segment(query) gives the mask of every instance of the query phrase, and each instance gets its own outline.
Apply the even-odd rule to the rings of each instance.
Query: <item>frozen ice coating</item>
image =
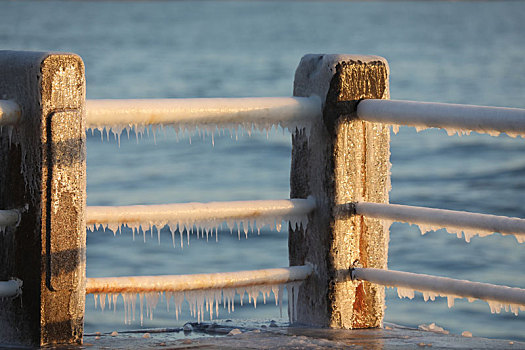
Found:
[[[494,136],[504,133],[512,137],[520,136],[525,138],[525,109],[466,105],[438,103],[391,100],[367,99],[360,102],[357,107],[357,114],[360,119],[375,122],[390,124],[413,126],[419,131],[428,128],[444,128],[450,136],[456,133],[459,135],[468,134],[472,131],[488,134]],[[393,132],[397,133],[398,127],[394,127]]]
[[[308,136],[310,133],[310,123],[298,123],[295,125],[286,125],[282,123],[262,125],[261,123],[238,123],[234,125],[224,126],[180,125],[165,124],[160,126],[152,125],[154,126],[134,124],[123,127],[119,126],[113,126],[90,128],[93,135],[95,129],[99,131],[101,136],[101,141],[108,140],[112,137],[117,141],[119,147],[122,133],[125,129],[128,139],[132,130],[134,131],[137,142],[144,137],[145,134],[154,138],[155,144],[157,135],[162,134],[166,135],[166,128],[171,128],[175,131],[177,143],[181,139],[188,138],[190,144],[195,136],[203,140],[211,140],[212,145],[214,145],[215,139],[215,135],[222,136],[229,136],[233,139],[237,140],[239,136],[250,135],[254,132],[266,133],[267,139],[272,132],[278,132],[279,128],[290,131],[303,130]]]
[[[0,281],[0,300],[4,299],[5,298],[15,298],[21,295],[22,293],[22,287],[23,283],[21,280],[17,279],[10,279],[12,280],[4,281]]]
[[[214,233],[217,240],[218,229],[225,224],[232,232],[235,228],[240,239],[241,230],[247,238],[249,231],[258,231],[263,227],[268,226],[273,229],[282,230],[282,220],[289,222],[293,227],[307,227],[307,214],[315,208],[315,201],[312,197],[307,199],[269,200],[221,202],[172,204],[158,205],[115,206],[114,207],[88,206],[86,210],[88,228],[96,229],[98,227],[108,228],[115,233],[124,225],[132,229],[134,234],[142,228],[146,240],[145,231],[156,226],[158,238],[160,241],[160,229],[167,225],[171,231],[173,244],[175,245],[175,231],[179,230],[181,248],[184,242],[183,232],[186,231],[187,241],[189,245],[190,232],[196,232],[198,238],[206,236],[206,240]]]
[[[128,136],[131,128],[135,129],[137,138],[145,132],[149,133],[151,125],[154,137],[158,130],[166,126],[174,127],[178,137],[182,134],[188,134],[191,142],[191,137],[196,134],[204,138],[208,136],[213,140],[215,132],[226,134],[228,130],[230,135],[236,137],[240,131],[245,130],[249,135],[253,130],[268,132],[279,127],[292,131],[305,128],[309,135],[310,121],[321,117],[321,100],[316,96],[307,98],[285,97],[251,98],[222,98],[123,100],[86,100],[86,124],[88,129],[99,129],[103,138],[104,132],[109,140],[110,131],[118,140],[123,130],[127,130]]]
[[[518,242],[525,243],[525,219],[492,215],[448,210],[392,204],[373,203],[365,202],[360,202],[355,204],[355,209],[357,214],[377,218],[418,225],[423,234],[430,231],[444,229],[460,238],[464,235],[465,240],[469,242],[472,237],[478,235],[482,237],[498,232],[504,235],[514,235]]]
[[[20,108],[16,102],[9,100],[0,100],[0,127],[7,126],[11,127],[19,122],[21,117],[21,112]]]
[[[290,303],[289,308],[289,315],[292,322],[296,319],[296,304],[298,291],[301,282],[313,272],[311,265],[284,268],[224,273],[166,276],[147,276],[100,278],[89,278],[87,282],[86,294],[94,294],[96,308],[98,304],[103,311],[106,306],[106,300],[116,308],[116,301],[120,293],[124,302],[125,322],[129,323],[135,319],[137,296],[139,300],[141,325],[144,317],[143,308],[145,302],[146,310],[146,317],[153,318],[153,312],[161,298],[165,299],[167,309],[170,309],[170,302],[173,298],[176,318],[180,315],[184,299],[188,302],[191,316],[196,317],[199,322],[209,315],[210,319],[219,315],[219,305],[233,313],[235,296],[239,294],[241,306],[246,294],[249,303],[257,306],[258,299],[261,295],[264,304],[274,294],[275,303],[282,307],[282,299],[284,286],[288,289]]]
[[[125,292],[108,294],[102,293],[94,293],[95,308],[99,308],[103,311],[107,308],[117,310],[118,298],[122,298],[124,310],[124,324],[130,324],[138,317],[142,326],[145,318],[153,319],[155,310],[158,304],[164,300],[167,311],[174,310],[177,321],[181,315],[184,302],[188,302],[189,314],[200,322],[206,319],[212,320],[220,316],[220,310],[227,310],[228,314],[235,311],[234,305],[237,295],[242,306],[245,295],[255,309],[260,298],[265,305],[270,299],[272,294],[276,304],[281,308],[282,316],[282,305],[283,289],[288,290],[289,299],[289,312],[290,322],[294,322],[296,318],[296,300],[289,295],[297,294],[299,283],[290,283],[283,285],[256,286],[243,288],[227,288],[215,290],[199,290],[183,292],[153,292],[145,293]],[[137,312],[137,299],[139,309]]]
[[[448,331],[443,328],[439,326],[434,323],[430,323],[432,324],[422,324],[418,326],[418,329],[422,330],[427,331],[444,334],[449,334],[449,331]]]
[[[0,210],[0,232],[4,232],[6,227],[9,226],[16,226],[19,224],[20,218],[20,211],[18,210]]]
[[[492,313],[498,313],[503,309],[512,311],[516,316],[520,310],[525,312],[525,289],[497,285],[485,283],[473,282],[442,277],[390,270],[386,270],[371,268],[354,268],[352,271],[352,279],[357,280],[364,280],[386,286],[391,287],[396,287],[400,298],[405,297],[411,299],[415,296],[415,291],[422,292],[425,301],[429,300],[434,300],[438,296],[447,298],[449,308],[453,306],[455,298],[467,298],[469,302],[479,299],[488,302]]]

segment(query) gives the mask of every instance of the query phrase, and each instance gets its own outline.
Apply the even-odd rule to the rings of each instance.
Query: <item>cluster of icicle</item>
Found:
[[[457,134],[458,136],[469,135],[471,134],[472,130],[465,129],[447,128],[440,128],[445,130],[448,136],[452,136]],[[496,137],[502,134],[501,132],[492,130],[491,131],[479,130],[474,130],[474,132],[485,134]],[[525,138],[525,134],[509,132],[505,132],[509,137],[514,138],[520,137]],[[416,129],[416,133],[427,129],[431,129],[433,127],[423,126],[412,126]],[[394,124],[392,126],[392,130],[396,135],[399,131],[401,125]]]
[[[423,291],[415,290],[407,288],[397,287],[397,291],[399,298],[404,298],[413,299],[415,295],[415,291],[422,293],[425,302],[429,300],[434,301],[436,297],[447,297],[447,303],[449,308],[453,307],[456,298],[461,299],[463,298],[457,295],[436,293],[431,291]],[[517,316],[519,311],[525,311],[525,306],[516,304],[506,304],[499,302],[491,300],[484,300],[489,306],[492,313],[500,313],[503,308],[507,312],[511,311]],[[475,298],[467,298],[468,302],[472,302],[476,300]]]
[[[459,227],[435,225],[416,223],[401,221],[383,220],[387,228],[394,222],[400,222],[405,223],[416,226],[420,231],[421,235],[425,235],[426,233],[431,232],[437,231],[443,229],[447,231],[448,233],[456,235],[460,239],[464,238],[467,243],[470,243],[471,239],[476,236],[483,237],[495,234],[497,232],[475,229],[468,229]],[[515,234],[511,236],[514,236],[519,243],[525,243],[525,235],[519,234]]]
[[[249,233],[257,232],[258,236],[262,227],[268,227],[272,230],[281,231],[289,226],[286,223],[297,229],[306,227],[307,223],[307,219],[306,215],[288,215],[280,219],[268,217],[269,218],[260,217],[255,220],[251,219],[241,219],[194,221],[179,221],[175,222],[169,221],[151,222],[119,223],[108,224],[104,225],[100,224],[89,225],[88,230],[93,231],[97,229],[109,230],[116,234],[121,232],[122,228],[125,227],[132,230],[134,239],[136,234],[142,231],[144,240],[146,242],[146,231],[150,231],[151,237],[155,228],[157,232],[157,237],[160,244],[160,230],[167,225],[171,233],[173,246],[175,246],[175,232],[179,231],[180,237],[180,245],[183,249],[184,241],[184,232],[186,232],[187,242],[189,246],[190,236],[195,233],[198,239],[206,237],[207,242],[210,236],[214,235],[217,242],[219,230],[225,226],[230,230],[231,235],[235,230],[240,240],[242,231],[247,239]]]
[[[191,316],[202,322],[208,313],[210,320],[219,317],[219,310],[221,306],[230,313],[235,311],[235,296],[239,295],[240,305],[243,306],[243,299],[246,294],[249,302],[256,308],[260,293],[264,304],[269,300],[273,292],[276,307],[278,305],[282,316],[282,306],[284,289],[287,289],[289,314],[290,321],[294,322],[297,318],[297,298],[300,282],[292,282],[281,285],[270,285],[252,286],[241,288],[232,288],[190,291],[182,292],[155,292],[137,293],[129,292],[107,294],[103,293],[94,293],[95,308],[99,307],[103,312],[107,305],[115,311],[117,310],[118,295],[122,297],[124,308],[124,323],[129,324],[135,320],[137,311],[137,298],[141,325],[143,325],[144,316],[152,320],[154,311],[161,300],[165,300],[167,312],[170,312],[170,303],[173,299],[176,320],[181,314],[184,301],[188,303]],[[144,315],[144,307],[146,311]]]
[[[195,136],[203,140],[210,139],[213,146],[215,141],[215,135],[222,136],[228,135],[233,139],[238,140],[239,136],[247,135],[251,136],[253,132],[266,133],[267,139],[271,133],[276,133],[281,129],[283,133],[287,130],[292,133],[297,130],[301,130],[310,136],[311,123],[285,122],[274,123],[268,122],[261,123],[261,122],[242,122],[226,126],[208,125],[191,125],[171,124],[150,125],[132,124],[124,126],[116,125],[109,127],[102,126],[89,128],[93,135],[95,129],[100,132],[102,142],[104,139],[104,135],[109,142],[111,134],[120,146],[120,138],[125,130],[129,140],[131,130],[134,130],[137,142],[145,136],[153,136],[155,142],[158,134],[163,133],[167,137],[166,129],[170,128],[175,131],[177,143],[182,138],[188,138],[190,144]]]
[[[445,229],[448,233],[456,235],[458,239],[464,238],[467,243],[470,243],[471,238],[476,236],[483,237],[491,235],[497,232],[481,230],[475,230],[456,227],[448,227],[450,226],[445,227],[433,225],[418,224],[419,229],[422,235],[428,232],[436,231],[440,229]],[[515,234],[513,235],[519,243],[525,243],[525,235]]]

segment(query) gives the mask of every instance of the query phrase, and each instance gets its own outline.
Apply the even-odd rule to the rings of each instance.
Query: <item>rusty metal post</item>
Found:
[[[33,52],[0,51],[0,99],[14,101],[21,107],[21,121],[14,127],[3,127],[0,136],[0,209],[24,209],[19,226],[7,228],[5,233],[0,234],[0,280],[17,278],[23,281],[22,297],[0,300],[0,343],[33,346],[82,342],[85,293],[85,128],[84,114],[85,92],[84,66],[82,61],[77,55]]]
[[[298,130],[292,137],[293,141],[291,176],[291,198],[305,198],[315,196],[317,208],[310,216],[307,230],[290,230],[289,241],[289,257],[291,266],[312,263],[316,272],[301,287],[298,298],[298,322],[317,326],[349,329],[381,326],[384,312],[384,288],[367,282],[359,283],[350,281],[349,269],[357,259],[362,267],[386,268],[389,234],[388,228],[380,220],[354,215],[353,203],[360,201],[387,203],[390,184],[389,126],[358,120],[355,112],[358,101],[366,98],[389,99],[388,79],[389,69],[385,59],[375,56],[331,55],[308,55],[302,58],[295,75],[294,96],[308,97],[317,94],[323,103],[323,119],[311,128],[310,135]]]

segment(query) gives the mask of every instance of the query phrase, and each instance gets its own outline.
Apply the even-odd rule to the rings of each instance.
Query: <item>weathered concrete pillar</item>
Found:
[[[355,111],[358,100],[366,98],[389,99],[388,78],[388,65],[384,58],[373,56],[332,55],[306,55],[301,61],[295,75],[294,96],[306,97],[316,95],[323,101],[323,119],[313,126],[309,136],[302,132],[296,132],[293,138],[291,177],[291,198],[305,198],[311,195],[315,197],[318,209],[310,215],[307,230],[290,230],[289,243],[289,257],[291,266],[309,263],[315,265],[316,273],[303,284],[298,297],[298,322],[318,326],[350,329],[382,326],[384,306],[384,288],[365,282],[359,283],[350,281],[349,269],[356,260],[364,267],[386,268],[389,232],[380,220],[364,218],[353,214],[353,203],[360,201],[387,203],[390,187],[389,126],[357,120]]]
[[[21,109],[21,121],[12,129],[4,126],[0,134],[0,209],[11,209],[24,208],[19,226],[8,228],[0,237],[0,281],[15,277],[23,281],[22,296],[14,299],[0,300],[0,344],[37,345],[68,343],[78,343],[82,341],[85,292],[85,149],[84,111],[85,91],[84,67],[82,61],[77,55],[34,52],[0,51],[0,99],[16,101]]]

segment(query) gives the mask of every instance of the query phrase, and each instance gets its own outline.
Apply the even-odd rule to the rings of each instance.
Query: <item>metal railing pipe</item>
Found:
[[[16,297],[22,293],[22,281],[16,279],[12,279],[8,281],[0,281],[0,299],[3,298],[11,298]]]
[[[252,98],[207,98],[185,99],[143,99],[121,100],[86,100],[86,128],[97,128],[121,126],[176,125],[182,126],[213,125],[221,125],[228,126],[246,123],[256,123],[264,126],[279,125],[284,126],[321,117],[321,100],[315,96],[308,98],[286,97]]]
[[[474,230],[480,230],[486,232],[497,232],[507,235],[514,235],[518,238],[525,239],[525,219],[458,211],[394,204],[390,204],[363,202],[354,203],[356,214],[372,217],[415,224],[435,225],[443,228],[450,227]]]
[[[487,301],[494,301],[506,304],[525,305],[525,289],[468,281],[422,274],[372,268],[352,268],[352,279],[357,280],[364,280],[381,285],[394,287],[407,288],[419,291],[428,291],[444,295],[479,299]]]
[[[429,128],[444,128],[451,132],[458,132],[473,131],[495,135],[503,132],[512,136],[525,135],[525,109],[452,104],[423,102],[392,100],[366,99],[359,102],[357,109],[357,114],[360,119],[375,122]]]
[[[21,113],[19,105],[15,102],[10,100],[0,100],[0,126],[11,125],[17,124],[21,117]]]
[[[309,214],[315,207],[315,201],[312,197],[307,199],[267,200],[220,202],[198,203],[188,203],[153,205],[113,206],[88,206],[86,214],[86,225],[117,223],[153,222],[171,220],[182,221],[194,221],[240,219],[254,219],[265,217],[299,216]]]
[[[17,210],[11,209],[13,210],[0,210],[0,227],[12,226],[17,225],[20,219],[20,212]]]
[[[236,288],[260,285],[275,285],[304,280],[310,276],[313,271],[312,267],[308,265],[291,267],[234,272],[201,274],[179,275],[149,276],[113,277],[105,278],[87,278],[86,294],[101,293],[135,293],[158,292],[168,291],[175,292],[213,289]]]

